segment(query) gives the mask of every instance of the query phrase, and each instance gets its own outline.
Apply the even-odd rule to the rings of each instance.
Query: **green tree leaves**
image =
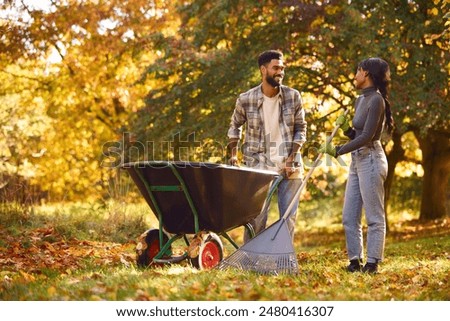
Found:
[[[238,94],[258,84],[260,79],[255,57],[265,49],[280,49],[285,53],[287,64],[285,83],[300,90],[304,96],[310,125],[309,142],[319,141],[318,135],[328,127],[327,117],[339,110],[351,105],[356,94],[352,82],[357,63],[368,56],[381,56],[390,63],[392,74],[391,100],[399,134],[412,131],[422,138],[431,130],[448,137],[449,31],[448,0],[349,1],[331,0],[323,2],[304,0],[280,1],[200,0],[184,1],[112,1],[99,2],[70,2],[66,5],[56,1],[46,10],[34,10],[21,1],[10,1],[0,4],[1,16],[0,66],[2,114],[18,115],[15,120],[6,117],[1,120],[3,136],[2,146],[20,146],[19,141],[26,142],[14,162],[2,156],[2,164],[21,164],[26,159],[43,173],[32,182],[60,197],[69,193],[71,198],[84,197],[103,185],[102,151],[104,143],[121,140],[123,132],[131,132],[143,143],[169,141],[176,135],[187,140],[193,132],[197,140],[207,145],[225,146],[228,123]],[[46,129],[35,136],[31,124],[20,132],[7,130],[14,123],[27,118]],[[45,153],[39,159],[29,156],[44,149]]]

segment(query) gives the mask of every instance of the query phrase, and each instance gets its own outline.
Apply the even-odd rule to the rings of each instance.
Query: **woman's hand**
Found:
[[[335,125],[340,127],[345,133],[350,127],[349,121],[345,114],[342,114],[336,119],[335,124]]]
[[[331,156],[336,157],[336,149],[334,145],[331,142],[327,144],[325,143],[321,145],[318,151],[321,153],[325,153]]]

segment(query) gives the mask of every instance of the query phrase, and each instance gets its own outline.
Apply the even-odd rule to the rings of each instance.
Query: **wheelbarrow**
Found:
[[[227,232],[239,227],[244,226],[253,237],[255,232],[249,222],[269,207],[271,198],[276,188],[283,178],[277,172],[230,166],[211,163],[191,162],[142,161],[140,162],[126,163],[121,167],[126,169],[158,220],[160,227],[147,230],[140,236],[136,246],[137,266],[144,267],[169,263],[177,263],[187,258],[195,268],[202,269],[214,268],[223,258],[223,245],[221,237],[230,242],[236,249],[240,248]],[[172,246],[175,241],[183,238],[188,248],[182,255],[173,255]]]

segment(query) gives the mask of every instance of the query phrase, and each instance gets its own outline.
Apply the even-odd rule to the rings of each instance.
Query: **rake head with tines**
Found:
[[[231,255],[220,262],[217,268],[223,270],[230,267],[242,270],[248,270],[257,272],[263,274],[298,274],[299,269],[295,251],[292,245],[291,237],[287,225],[286,220],[282,218],[263,231],[254,238],[251,239]]]

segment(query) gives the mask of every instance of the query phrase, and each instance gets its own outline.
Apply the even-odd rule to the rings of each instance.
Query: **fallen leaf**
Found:
[[[57,292],[56,288],[52,286],[47,289],[47,293],[50,297],[54,296]]]

